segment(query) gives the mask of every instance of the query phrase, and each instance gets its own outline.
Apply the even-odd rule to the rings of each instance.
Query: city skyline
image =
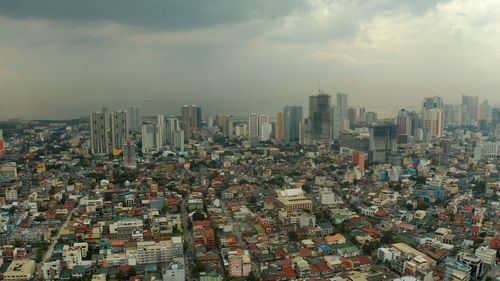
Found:
[[[440,95],[446,103],[459,104],[461,95],[479,96],[493,104],[498,104],[496,77],[500,56],[497,50],[500,3],[493,1],[354,1],[348,2],[330,1],[258,1],[237,3],[222,0],[209,3],[142,1],[139,5],[133,1],[109,1],[104,5],[88,2],[53,0],[43,4],[32,1],[15,1],[0,1],[0,58],[0,121],[12,118],[33,119],[69,119],[81,117],[104,105],[125,109],[134,104],[140,106],[143,114],[176,113],[181,104],[198,104],[204,108],[204,115],[259,112],[274,113],[287,104],[307,105],[307,97],[317,91],[317,77],[323,89],[333,95],[338,92],[349,93],[350,105],[365,106],[370,105],[394,107],[399,104],[420,107],[422,97]],[[377,110],[383,116],[393,110]]]

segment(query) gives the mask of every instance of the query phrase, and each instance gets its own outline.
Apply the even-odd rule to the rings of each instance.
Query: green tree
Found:
[[[135,276],[137,275],[137,271],[135,267],[131,266],[133,267],[131,267],[127,270],[127,274],[128,278],[133,277],[131,276]]]
[[[194,213],[193,216],[193,221],[195,221],[206,220],[205,216],[202,213],[198,211]]]
[[[291,230],[290,232],[289,230],[287,234],[290,241],[297,241],[298,239],[298,235],[296,231]]]
[[[252,270],[249,274],[249,276],[245,279],[248,281],[258,281],[260,280]]]

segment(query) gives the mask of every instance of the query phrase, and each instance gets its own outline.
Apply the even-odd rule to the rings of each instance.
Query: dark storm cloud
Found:
[[[165,30],[177,30],[203,28],[221,24],[232,24],[255,19],[274,19],[289,14],[296,10],[303,10],[307,8],[306,2],[298,0],[256,0],[252,1],[238,0],[202,0],[196,1],[178,0],[161,1],[157,0],[15,0],[0,0],[0,15],[18,19],[32,18],[39,19],[48,19],[58,21],[80,22],[97,21],[109,21],[129,25]]]

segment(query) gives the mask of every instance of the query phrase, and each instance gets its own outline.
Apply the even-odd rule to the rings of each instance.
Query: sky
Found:
[[[500,103],[499,85],[500,57],[500,1],[494,0],[330,0],[247,0],[170,0],[85,0],[0,0],[0,121],[12,118],[33,119],[56,119],[79,118],[99,109],[101,104],[115,110],[134,104],[141,106],[143,114],[179,114],[182,104],[196,104],[202,107],[205,115],[224,113],[243,115],[252,112],[274,114],[288,104],[298,104],[307,107],[307,96],[318,93],[318,86],[334,96],[338,92],[349,93],[349,104],[390,115],[397,108],[403,107],[420,109],[423,97],[441,95],[446,103],[459,104],[462,94],[478,96],[494,104]]]

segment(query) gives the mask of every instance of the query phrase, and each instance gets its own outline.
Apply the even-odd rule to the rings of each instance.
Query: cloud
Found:
[[[91,22],[96,21],[112,22],[158,30],[179,30],[202,29],[221,24],[234,24],[253,19],[267,19],[271,20],[289,14],[295,10],[307,8],[304,1],[296,0],[255,0],[251,1],[241,0],[213,0],[207,1],[177,0],[139,0],[88,0],[84,1],[76,0],[18,0],[14,1],[8,0],[0,0],[0,15],[18,19],[32,18],[39,19],[46,19],[71,23]]]

